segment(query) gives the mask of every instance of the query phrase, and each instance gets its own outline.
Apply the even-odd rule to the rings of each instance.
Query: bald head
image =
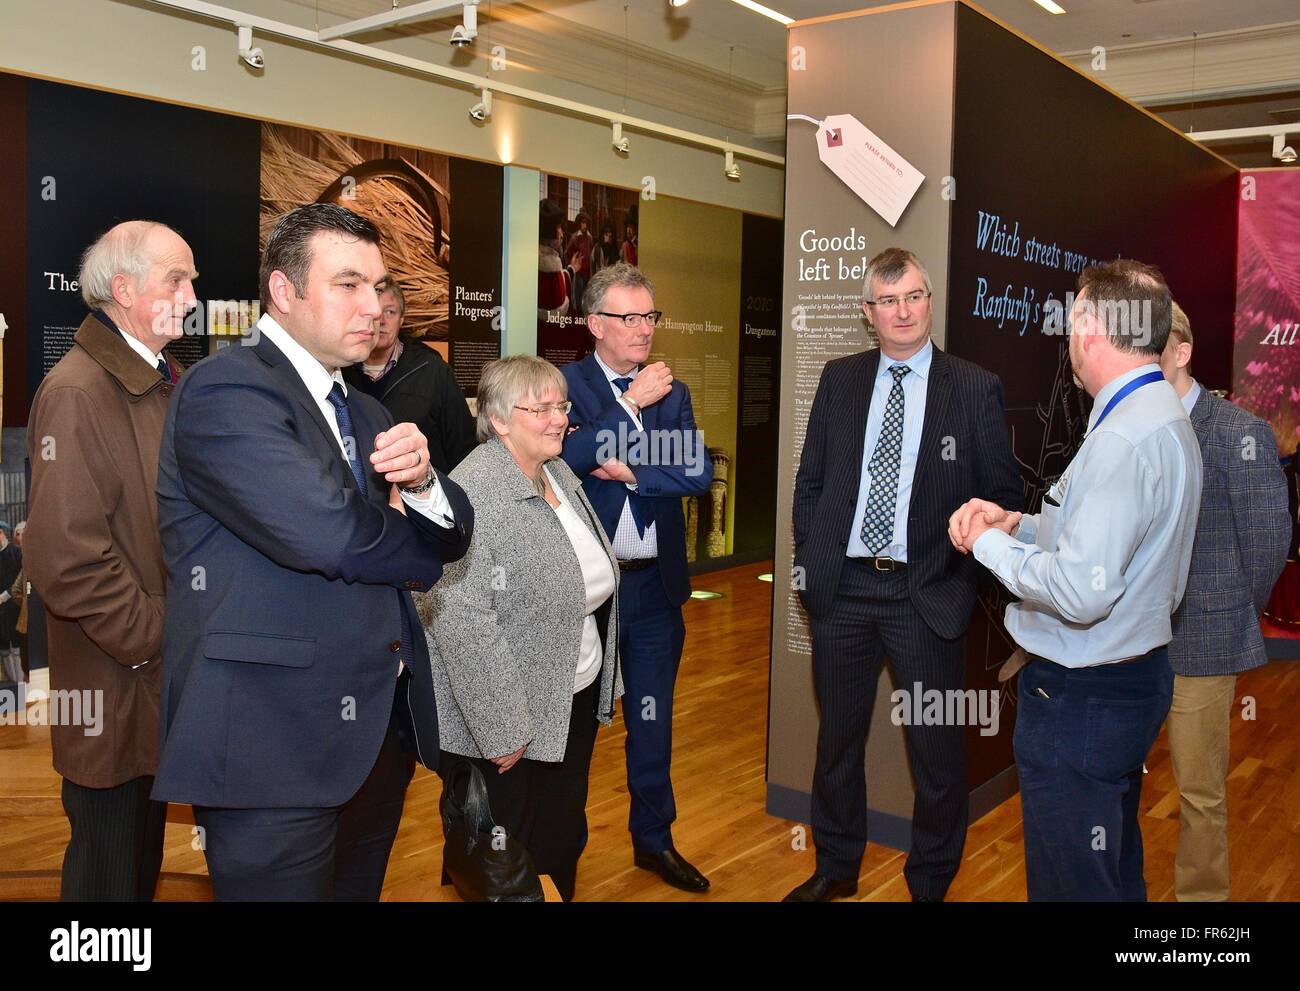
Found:
[[[168,340],[182,335],[184,315],[197,304],[191,281],[198,276],[190,247],[174,230],[160,222],[134,220],[116,225],[94,242],[83,255],[79,279],[87,306],[104,312],[124,331],[135,337],[157,354]]]

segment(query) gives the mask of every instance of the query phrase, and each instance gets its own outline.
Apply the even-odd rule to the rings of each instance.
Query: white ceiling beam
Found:
[[[409,22],[428,18],[445,10],[462,7],[462,0],[425,0],[407,7],[392,9],[388,11],[322,29],[318,33],[319,40],[328,41],[376,30],[392,27]]]
[[[1300,124],[1271,125],[1204,131],[1196,131],[1188,132],[1187,136],[1202,143],[1264,137],[1285,136],[1294,133],[1300,133]]]
[[[249,25],[264,34],[289,38],[306,44],[457,83],[476,92],[487,89],[537,105],[608,123],[619,122],[627,128],[725,152],[730,149],[739,157],[784,167],[784,157],[734,142],[698,133],[515,85],[487,79],[481,76],[344,39],[322,41],[316,31],[247,13],[203,0],[148,0],[153,4],[178,10],[235,25]]]

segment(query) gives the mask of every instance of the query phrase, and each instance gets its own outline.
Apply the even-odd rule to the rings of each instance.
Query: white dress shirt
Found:
[[[149,348],[136,338],[126,331],[121,331],[121,335],[132,349],[136,353],[152,367],[156,370],[160,355],[152,352]]]
[[[615,591],[615,577],[611,563],[603,545],[582,520],[564,492],[559,487],[552,472],[546,468],[551,487],[560,503],[555,511],[572,545],[583,576],[585,595],[585,615],[580,649],[573,690],[575,694],[591,685],[599,675],[603,657],[603,646],[594,614]]]
[[[643,536],[639,536],[629,500],[625,499],[622,511],[612,543],[617,559],[625,560],[656,558],[658,554],[656,524],[652,522],[646,526]],[[593,352],[595,359],[607,378],[612,393],[632,418],[638,430],[645,430],[641,418],[626,401],[621,398],[622,392],[614,382],[616,378],[626,377],[634,380],[641,369],[635,368],[625,375],[621,375],[609,367],[598,354]],[[631,483],[624,483],[630,492],[637,492],[637,486]]]
[[[1187,393],[1181,398],[1182,404],[1189,417],[1200,395],[1202,388],[1197,381],[1193,379]]]
[[[338,425],[336,411],[327,398],[336,382],[341,386],[346,398],[347,388],[340,371],[336,369],[332,374],[266,312],[258,321],[258,331],[285,355],[316,402],[344,457],[345,462],[351,462]],[[430,490],[417,497],[399,488],[400,496],[407,507],[420,513],[441,526],[449,528],[454,525],[454,516],[449,502],[435,475],[434,485]],[[360,439],[357,439],[358,450],[351,452],[351,457],[360,458]]]

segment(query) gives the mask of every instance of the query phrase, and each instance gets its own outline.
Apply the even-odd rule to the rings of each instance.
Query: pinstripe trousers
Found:
[[[61,901],[152,901],[163,858],[163,846],[167,804],[149,799],[154,777],[139,777],[112,788],[87,788],[63,778],[62,800],[72,831],[62,864]]]
[[[965,683],[964,639],[946,640],[931,631],[909,598],[907,572],[877,572],[871,564],[847,558],[829,615],[811,622],[813,675],[820,716],[812,799],[812,825],[817,854],[817,873],[836,880],[856,880],[867,840],[867,797],[865,749],[882,661],[888,656],[896,687],[912,692],[918,681],[924,690],[962,690]],[[904,871],[912,895],[942,899],[959,867],[968,823],[969,797],[964,748],[964,727],[960,725],[904,726],[908,754],[915,788],[911,843]]]

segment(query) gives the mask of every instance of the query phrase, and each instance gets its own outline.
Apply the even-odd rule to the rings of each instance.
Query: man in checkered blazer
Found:
[[[1229,890],[1225,781],[1229,757],[1229,729],[1237,674],[1264,665],[1268,659],[1258,621],[1286,559],[1291,529],[1285,479],[1279,465],[1277,443],[1268,424],[1201,387],[1188,373],[1194,341],[1186,314],[1174,303],[1171,333],[1160,360],[1162,372],[1178,393],[1198,435],[1205,479],[1186,593],[1174,617],[1169,656],[1175,675],[1172,705],[1168,717],[1168,734],[1175,777],[1180,791],[1181,827],[1175,866],[1175,892],[1180,901],[1228,900]]]

